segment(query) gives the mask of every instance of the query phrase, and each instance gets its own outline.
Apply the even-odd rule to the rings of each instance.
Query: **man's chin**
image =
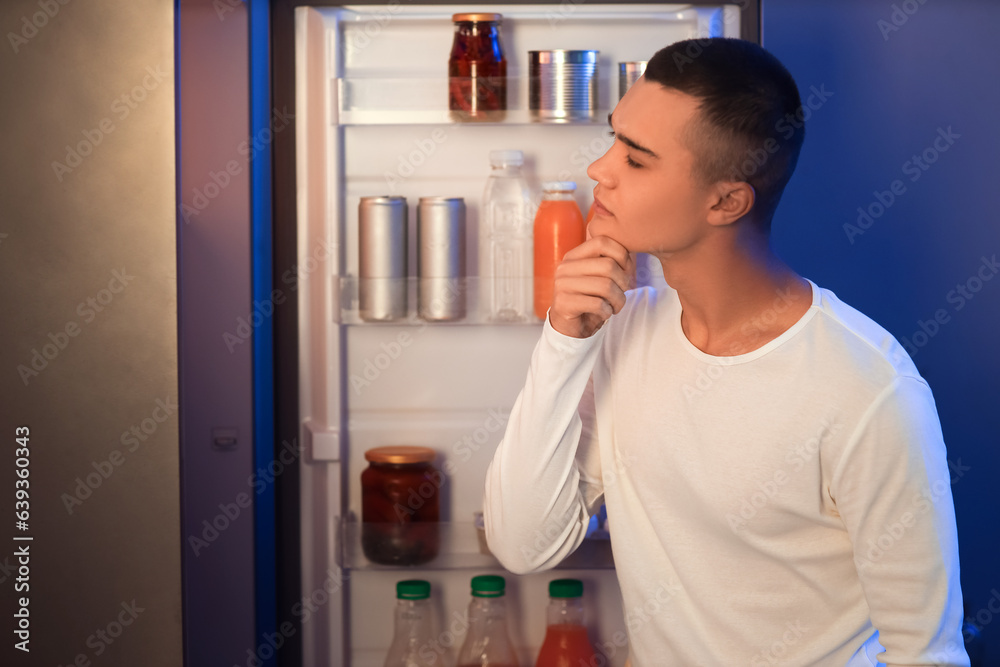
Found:
[[[608,224],[598,216],[588,222],[586,238],[588,239],[600,236],[605,236],[621,244],[631,251],[631,250],[615,232],[612,225]]]

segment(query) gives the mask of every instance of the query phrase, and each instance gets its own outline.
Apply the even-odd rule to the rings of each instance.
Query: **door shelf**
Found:
[[[470,120],[455,116],[448,108],[448,79],[444,77],[422,77],[418,75],[402,78],[364,77],[335,79],[333,88],[338,93],[333,107],[338,110],[333,125],[395,125],[450,124],[467,126],[544,124],[549,125],[604,125],[611,110],[603,103],[589,113],[577,111],[570,117],[555,117],[553,112],[541,114],[529,110],[527,101],[529,78],[516,76],[507,77],[507,109],[492,119]],[[600,77],[597,84],[599,100],[611,84],[610,77]],[[614,85],[617,94],[617,80]]]
[[[362,316],[360,300],[361,280],[355,276],[342,276],[335,279],[337,283],[336,293],[339,303],[335,305],[334,312],[339,314],[339,324],[377,326],[388,325],[453,326],[457,325],[528,326],[538,327],[543,321],[530,312],[527,317],[516,320],[494,319],[480,307],[481,295],[491,287],[487,280],[476,277],[453,279],[438,279],[427,293],[433,295],[425,305],[420,300],[421,279],[414,277],[395,279],[367,279],[366,289],[407,295],[405,312],[401,307],[395,317],[383,317],[379,314]],[[531,285],[524,289],[531,294]]]
[[[438,555],[428,562],[410,566],[385,565],[374,563],[365,556],[362,546],[362,523],[353,518],[341,522],[341,560],[339,564],[344,570],[371,571],[450,570],[468,569],[499,570],[504,568],[488,550],[481,527],[472,522],[442,522],[437,524],[439,541]],[[607,531],[598,531],[585,539],[579,548],[554,569],[575,570],[614,569],[614,564],[609,537]]]

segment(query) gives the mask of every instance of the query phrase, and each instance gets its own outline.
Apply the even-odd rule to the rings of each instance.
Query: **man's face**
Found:
[[[643,76],[630,89],[617,106],[610,119],[616,140],[606,154],[590,165],[588,175],[597,182],[594,192],[596,203],[594,216],[588,227],[591,236],[607,235],[632,252],[647,252],[662,255],[680,251],[696,243],[710,228],[706,221],[706,213],[711,204],[711,190],[694,175],[695,156],[683,142],[683,134],[689,121],[696,118],[699,101],[693,97],[648,81]]]

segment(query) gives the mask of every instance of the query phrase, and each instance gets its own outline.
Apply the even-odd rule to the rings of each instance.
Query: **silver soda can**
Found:
[[[623,97],[630,87],[641,77],[645,70],[648,61],[629,61],[619,63],[619,98]]]
[[[371,196],[361,198],[359,205],[359,315],[364,321],[383,322],[405,319],[407,315],[407,238],[408,234],[406,198],[398,196]]]
[[[421,197],[417,211],[418,275],[418,314],[422,319],[430,321],[451,321],[463,319],[466,315],[466,292],[465,288],[466,266],[466,208],[463,198],[433,197]]]

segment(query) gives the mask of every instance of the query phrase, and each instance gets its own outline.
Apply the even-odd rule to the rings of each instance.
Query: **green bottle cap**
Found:
[[[504,596],[505,590],[505,580],[502,576],[496,575],[480,575],[472,578],[471,583],[473,597],[491,598]]]
[[[552,598],[575,598],[582,597],[583,593],[583,585],[582,581],[574,579],[558,579],[550,582],[549,587],[549,596]]]
[[[397,599],[406,600],[417,600],[430,598],[430,582],[423,580],[404,580],[397,583],[396,587]]]

